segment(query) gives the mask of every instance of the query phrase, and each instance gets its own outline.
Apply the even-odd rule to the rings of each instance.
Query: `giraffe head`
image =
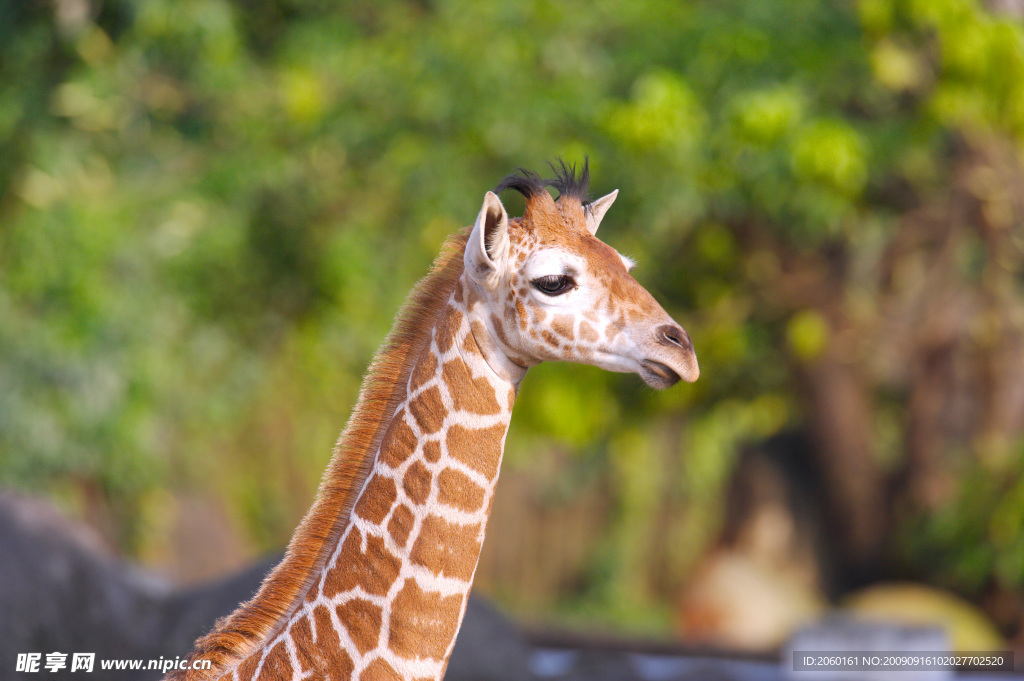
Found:
[[[485,308],[488,334],[511,361],[525,368],[546,360],[564,360],[589,364],[617,372],[637,373],[653,388],[667,388],[681,379],[693,383],[700,372],[690,337],[629,273],[632,262],[595,237],[600,221],[617,196],[617,190],[590,203],[585,198],[589,174],[586,162],[578,177],[574,168],[562,164],[551,181],[526,171],[508,177],[492,192],[487,192],[465,249],[465,270]],[[509,188],[519,191],[527,199],[523,217],[510,220],[496,193]],[[560,194],[556,202],[545,188],[553,185]]]

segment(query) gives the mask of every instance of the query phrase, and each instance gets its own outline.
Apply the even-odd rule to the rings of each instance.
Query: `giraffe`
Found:
[[[450,239],[430,272],[414,289],[367,373],[353,415],[340,437],[312,508],[301,522],[281,563],[269,574],[258,593],[197,642],[188,662],[209,661],[211,669],[181,669],[168,677],[174,681],[316,679],[375,681],[442,679],[461,622],[484,538],[513,404],[526,370],[544,360],[568,360],[595,365],[613,371],[638,373],[647,384],[658,389],[698,378],[697,359],[688,335],[629,273],[633,263],[593,236],[618,191],[588,203],[589,166],[585,160],[581,171],[560,161],[552,180],[521,169],[487,192],[475,223]],[[510,220],[497,194],[511,188],[526,197],[524,216]]]

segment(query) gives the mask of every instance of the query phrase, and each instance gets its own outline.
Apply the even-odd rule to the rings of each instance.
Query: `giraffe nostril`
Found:
[[[683,349],[692,349],[692,343],[686,331],[677,325],[667,324],[658,328],[658,333],[660,340]]]

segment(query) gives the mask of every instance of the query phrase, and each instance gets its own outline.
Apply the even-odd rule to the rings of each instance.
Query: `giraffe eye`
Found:
[[[567,275],[549,275],[533,280],[531,283],[534,288],[543,293],[550,296],[554,296],[561,295],[578,287],[573,278]]]

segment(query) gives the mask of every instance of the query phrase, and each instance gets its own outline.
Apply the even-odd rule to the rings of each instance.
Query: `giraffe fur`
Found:
[[[439,680],[443,677],[465,610],[484,539],[514,401],[526,369],[544,360],[570,360],[638,374],[655,389],[698,378],[696,356],[687,334],[629,274],[630,262],[594,236],[617,191],[590,203],[585,198],[589,170],[562,166],[548,182],[527,171],[508,177],[497,189],[512,188],[528,198],[523,217],[510,220],[496,193],[487,192],[475,224],[450,239],[428,275],[414,289],[367,373],[354,413],[339,440],[313,506],[301,522],[281,563],[270,573],[257,594],[198,641],[190,659],[212,661],[212,670],[181,670],[168,677],[174,681],[227,680]],[[547,184],[561,190],[557,201],[546,191]]]

